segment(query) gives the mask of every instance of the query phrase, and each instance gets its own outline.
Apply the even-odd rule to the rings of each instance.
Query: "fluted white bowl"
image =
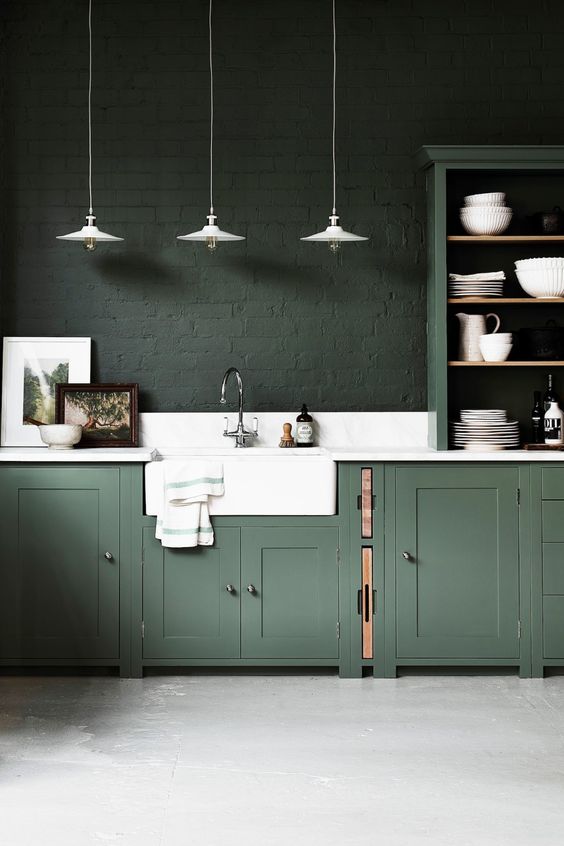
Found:
[[[46,424],[39,426],[40,436],[42,440],[50,449],[57,450],[63,450],[72,449],[80,440],[82,436],[82,426],[78,424]]]
[[[489,192],[466,196],[464,199],[466,206],[505,206],[505,201],[506,195],[502,192]]]
[[[564,266],[560,267],[532,268],[517,267],[515,271],[520,285],[526,293],[535,298],[555,298],[564,296]]]
[[[508,228],[512,218],[512,209],[501,206],[475,206],[475,207],[460,208],[460,217],[463,227],[469,234],[480,235],[495,235],[500,234]]]
[[[533,258],[514,261],[516,268],[533,269],[553,268],[564,267],[564,257],[538,257]]]

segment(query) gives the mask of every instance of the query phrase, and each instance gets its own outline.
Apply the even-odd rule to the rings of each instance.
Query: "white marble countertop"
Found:
[[[119,448],[81,448],[66,450],[53,450],[46,447],[0,447],[0,462],[29,463],[109,463],[143,463],[151,461],[154,453],[153,448],[141,447]]]
[[[374,447],[369,446],[356,448],[328,448],[327,451],[336,462],[445,462],[449,461],[456,462],[543,462],[564,461],[564,451],[546,450],[538,451],[516,450],[502,450],[479,452],[464,450],[436,450],[426,447],[392,447],[388,446]]]

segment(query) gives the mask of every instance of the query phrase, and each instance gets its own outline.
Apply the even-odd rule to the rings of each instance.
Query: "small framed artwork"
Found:
[[[91,338],[57,337],[4,337],[3,349],[2,410],[0,441],[2,446],[43,446],[37,425],[56,422],[56,383],[88,382],[90,378]]]
[[[80,443],[80,447],[135,447],[138,443],[138,384],[56,384],[56,418],[58,423],[80,424],[84,430]]]

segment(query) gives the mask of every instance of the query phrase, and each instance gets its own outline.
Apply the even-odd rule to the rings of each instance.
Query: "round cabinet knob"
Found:
[[[402,552],[402,556],[405,560],[409,560],[408,561],[412,559],[412,557],[409,552],[405,551]]]
[[[104,554],[105,559],[109,560],[107,561],[111,561],[113,560],[113,556],[111,552],[107,551]]]
[[[235,591],[235,589],[233,585],[231,584],[227,584],[226,587],[227,592],[232,593],[236,592]]]
[[[251,584],[247,586],[247,591],[251,594],[256,594],[256,588],[254,587],[255,586]]]

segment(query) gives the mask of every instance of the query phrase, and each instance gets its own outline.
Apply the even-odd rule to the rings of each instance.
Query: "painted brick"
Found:
[[[425,407],[425,318],[424,181],[414,170],[412,153],[423,143],[561,143],[564,128],[558,72],[563,65],[564,4],[548,1],[544,15],[527,0],[379,0],[343,0],[339,4],[338,144],[338,206],[344,226],[372,237],[367,244],[346,246],[336,258],[321,245],[305,244],[298,239],[326,226],[331,203],[330,93],[330,7],[325,0],[215,4],[216,160],[215,205],[223,227],[248,236],[245,243],[221,246],[212,256],[201,246],[176,241],[176,235],[202,226],[208,206],[207,0],[144,2],[100,0],[94,11],[94,201],[100,226],[127,239],[87,256],[78,245],[56,243],[54,235],[81,226],[87,206],[86,23],[71,0],[20,0],[0,8],[0,73],[7,82],[0,96],[0,131],[4,165],[0,180],[1,327],[6,334],[90,334],[94,340],[94,379],[140,381],[142,409],[151,410],[215,410],[222,372],[232,363],[247,371],[246,400],[256,408],[298,410],[304,400],[316,409],[420,409]]]

